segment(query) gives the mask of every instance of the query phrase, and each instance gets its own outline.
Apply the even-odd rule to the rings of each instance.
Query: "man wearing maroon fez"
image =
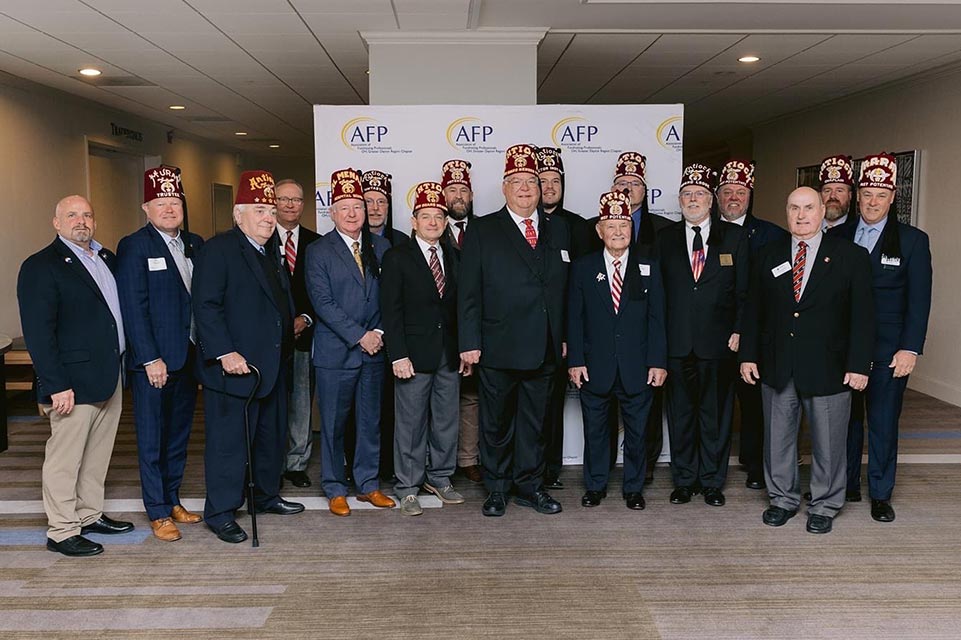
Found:
[[[252,454],[250,475],[254,485],[254,510],[286,516],[303,511],[304,505],[284,500],[278,495],[287,447],[287,379],[293,352],[294,334],[293,330],[294,306],[287,277],[283,274],[278,249],[271,241],[275,234],[277,214],[273,178],[269,172],[259,170],[242,172],[233,211],[235,228],[209,240],[198,255],[193,277],[192,300],[197,336],[199,378],[204,387],[205,429],[205,475],[207,494],[203,519],[222,542],[239,543],[248,537],[235,519],[235,512],[244,504],[246,471],[245,420],[249,420]],[[259,378],[248,365],[254,365],[259,372]]]
[[[473,194],[470,175],[471,163],[461,159],[453,159],[443,163],[441,184],[448,207],[448,239],[458,253],[462,249],[467,227],[473,218]],[[477,454],[475,449],[473,456],[473,465],[477,465]],[[459,464],[465,460],[459,452],[458,460]]]
[[[393,388],[397,410],[393,448],[397,481],[394,487],[400,502],[401,515],[417,516],[423,512],[417,496],[419,489],[435,495],[445,504],[462,504],[465,498],[454,489],[451,478],[455,469],[459,423],[460,373],[470,373],[470,367],[460,363],[457,341],[456,312],[458,260],[447,240],[447,207],[440,183],[424,182],[416,185],[411,223],[413,232],[412,239],[387,251],[384,257],[381,293],[381,310],[390,375],[396,379]]]
[[[154,536],[163,541],[176,541],[182,536],[176,525],[200,522],[201,516],[188,512],[180,503],[179,493],[187,456],[187,446],[194,415],[197,384],[194,372],[196,336],[191,306],[191,292],[194,256],[204,243],[200,236],[181,230],[184,217],[182,181],[179,168],[162,165],[144,172],[144,202],[142,206],[148,221],[144,227],[121,240],[118,246],[117,284],[128,340],[126,363],[133,395],[138,457],[143,500]]]
[[[473,220],[463,248],[458,295],[458,321],[460,356],[465,365],[478,365],[481,460],[489,493],[481,511],[488,516],[502,516],[506,510],[506,498],[513,485],[516,489],[515,502],[546,514],[560,513],[562,506],[543,489],[544,455],[543,424],[556,368],[562,361],[562,341],[564,337],[564,304],[570,255],[568,226],[537,210],[540,194],[534,146],[523,144],[508,148],[502,190],[507,203],[499,211]]]
[[[540,147],[536,151],[538,174],[541,190],[541,211],[567,224],[571,239],[571,257],[573,261],[590,250],[591,242],[589,236],[596,236],[595,232],[583,217],[564,208],[563,204],[565,184],[564,167],[560,148]],[[545,448],[545,466],[544,485],[549,490],[562,489],[563,485],[559,478],[563,462],[564,410],[568,378],[566,365],[562,363],[558,367],[544,426]]]
[[[784,239],[789,235],[787,231],[775,224],[755,217],[752,213],[755,176],[755,163],[736,159],[727,162],[720,171],[716,193],[719,213],[723,220],[743,227],[747,235],[752,258],[757,255],[761,248],[773,240]],[[747,488],[759,490],[764,488],[763,454],[763,418],[759,385],[748,385],[738,377],[735,382],[735,392],[740,404],[740,442],[739,461],[747,473],[745,484]]]
[[[695,493],[703,493],[705,503],[716,507],[725,505],[723,490],[727,475],[733,405],[733,384],[736,373],[735,354],[738,350],[741,318],[748,285],[750,263],[749,246],[744,228],[711,215],[716,172],[704,165],[693,164],[684,169],[678,200],[684,218],[658,235],[658,251],[665,287],[668,357],[667,402],[672,474],[675,487],[670,499],[673,504],[686,504]]]
[[[645,509],[643,491],[646,462],[644,435],[654,389],[665,383],[667,356],[663,286],[657,258],[639,257],[630,247],[631,229],[631,203],[628,195],[615,191],[602,195],[596,232],[603,240],[605,248],[575,261],[571,272],[568,307],[568,372],[572,383],[580,389],[585,444],[583,473],[586,491],[581,500],[582,507],[597,507],[606,496],[611,463],[608,428],[609,403],[613,397],[619,399],[625,427],[623,496],[627,507],[636,510]]]
[[[443,163],[441,184],[448,211],[448,225],[445,235],[453,253],[459,258],[464,242],[468,225],[473,218],[473,196],[470,173],[471,163],[461,159],[453,159]],[[481,483],[483,479],[479,455],[479,428],[476,419],[465,419],[460,422],[457,456],[457,471],[472,482]],[[471,375],[464,378],[461,385],[462,405],[466,404],[477,405],[474,401],[477,395],[477,375]]]
[[[381,443],[380,422],[385,373],[380,306],[381,263],[390,243],[381,236],[371,233],[366,225],[366,214],[360,173],[350,168],[334,172],[331,179],[330,216],[335,228],[308,247],[306,280],[308,293],[317,315],[313,347],[316,387],[321,423],[321,478],[330,513],[337,516],[349,516],[351,511],[347,502],[348,484],[344,467],[346,423],[353,410],[356,435],[352,463],[353,477],[358,500],[380,508],[392,508],[396,503],[380,491],[378,476],[381,446],[391,447],[391,443]]]
[[[868,431],[868,478],[872,519],[885,523],[894,521],[895,513],[891,503],[896,474],[899,422],[907,380],[923,350],[930,311],[932,290],[932,261],[927,233],[899,221],[894,208],[897,186],[897,163],[892,155],[883,153],[868,156],[862,161],[858,183],[859,216],[831,232],[852,240],[870,254],[875,308],[875,339],[868,385],[863,394],[857,394],[851,402],[864,404],[864,411],[852,409],[852,419],[848,429],[847,499],[860,499],[861,480],[860,475],[865,419]]]
[[[820,195],[826,209],[823,231],[836,227],[843,226],[847,221],[854,194],[854,171],[851,157],[846,155],[836,155],[825,158],[821,163],[819,170]]]

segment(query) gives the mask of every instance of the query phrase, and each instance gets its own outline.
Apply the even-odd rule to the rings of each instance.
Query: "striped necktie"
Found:
[[[360,250],[360,244],[357,240],[352,243],[353,252],[353,256],[356,264],[360,272],[362,279],[364,278],[364,269],[361,255]]]
[[[798,250],[794,260],[792,272],[793,280],[793,289],[795,301],[799,302],[801,294],[806,258],[807,243],[801,240],[798,244]]]
[[[533,221],[529,218],[523,220],[526,226],[524,232],[525,238],[532,249],[536,249],[537,245],[537,236],[536,231],[533,226]]]
[[[429,261],[429,267],[433,276],[435,283],[437,289],[440,297],[443,298],[446,283],[444,274],[442,270],[438,256],[436,247],[432,246],[428,249],[430,254]]]
[[[623,286],[623,282],[620,270],[621,260],[613,260],[613,269],[611,291],[613,306],[615,314],[618,313],[621,294]]]
[[[705,262],[705,256],[703,242],[701,235],[701,226],[691,226],[695,234],[692,245],[692,272],[695,283],[697,282],[703,270]]]
[[[297,255],[292,236],[293,232],[292,230],[287,230],[287,237],[284,251],[288,269],[290,274],[293,274],[295,269]]]

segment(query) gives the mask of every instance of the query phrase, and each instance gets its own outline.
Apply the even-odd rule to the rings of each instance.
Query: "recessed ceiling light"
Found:
[[[168,108],[171,110],[184,110],[187,108],[183,105],[170,105]]]
[[[273,149],[277,149],[281,147],[280,146],[279,144],[271,144],[270,143],[269,148]]]
[[[84,76],[91,77],[95,77],[100,75],[103,73],[99,70],[91,67],[87,67],[79,70],[79,73]]]
[[[748,55],[738,58],[738,61],[744,63],[754,63],[759,61],[760,57],[753,55]]]
[[[246,136],[248,135],[247,132],[241,131],[235,132],[235,135],[238,136]]]

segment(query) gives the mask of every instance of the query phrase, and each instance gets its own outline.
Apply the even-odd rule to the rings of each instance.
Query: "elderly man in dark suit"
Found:
[[[684,219],[661,232],[657,239],[667,301],[668,372],[667,399],[672,471],[675,487],[670,500],[676,505],[689,502],[693,494],[701,491],[707,504],[718,507],[726,504],[723,489],[728,467],[733,406],[733,383],[736,376],[735,353],[738,349],[741,317],[749,278],[750,258],[747,237],[742,228],[712,215],[713,188],[716,173],[705,165],[693,164],[684,170],[678,199]]]
[[[380,508],[392,508],[396,503],[381,492],[378,479],[381,441],[380,417],[384,378],[383,333],[380,310],[380,264],[390,242],[365,230],[365,211],[360,175],[352,169],[343,169],[332,174],[330,215],[335,228],[309,247],[307,257],[307,290],[317,315],[313,348],[317,395],[321,420],[322,483],[332,515],[349,516],[344,458],[344,430],[352,408],[355,416],[356,442],[352,467],[359,500]]]
[[[622,192],[610,192],[601,197],[597,232],[604,242],[605,249],[576,260],[571,271],[568,307],[568,370],[571,380],[580,390],[585,445],[583,473],[586,491],[580,503],[586,507],[598,506],[606,495],[610,468],[608,413],[611,398],[618,397],[625,424],[623,495],[628,509],[645,509],[643,490],[646,462],[644,433],[654,388],[662,385],[666,377],[666,339],[664,319],[664,294],[657,259],[639,257],[629,249],[631,235],[630,198]]]
[[[456,323],[457,276],[458,260],[451,247],[444,239],[447,227],[447,209],[441,186],[438,182],[426,182],[416,185],[412,219],[413,238],[407,243],[392,247],[384,256],[381,295],[381,306],[387,355],[395,382],[393,386],[397,411],[393,449],[397,479],[395,490],[401,501],[400,511],[404,515],[419,515],[423,512],[417,496],[419,487],[437,496],[444,504],[461,504],[465,498],[453,488],[451,477],[455,469],[459,419],[460,373],[471,373],[459,362]]]
[[[792,191],[787,202],[787,217],[791,238],[767,244],[752,267],[750,293],[745,313],[743,337],[739,355],[741,376],[747,384],[761,383],[765,431],[765,478],[771,503],[762,516],[768,526],[782,526],[797,513],[801,498],[797,456],[797,439],[802,409],[807,416],[812,439],[811,498],[808,510],[807,531],[817,534],[829,533],[844,502],[845,478],[845,449],[851,390],[862,390],[867,385],[874,335],[870,265],[866,254],[848,241],[821,233],[824,208],[818,193],[807,186]]]
[[[184,219],[183,194],[180,169],[161,165],[144,173],[144,210],[149,221],[144,227],[121,240],[118,246],[117,281],[128,340],[127,362],[133,395],[138,457],[143,500],[154,536],[163,541],[175,541],[182,537],[177,525],[201,522],[201,516],[187,511],[180,503],[179,493],[187,457],[187,447],[194,415],[197,385],[194,372],[196,338],[191,306],[193,258],[204,242],[199,236],[180,229]]]
[[[538,212],[539,186],[534,146],[518,144],[507,149],[505,173],[502,188],[507,204],[498,212],[473,220],[463,249],[458,300],[458,323],[461,358],[466,366],[479,364],[481,459],[489,495],[481,511],[488,516],[502,516],[506,510],[506,497],[512,485],[516,487],[515,502],[546,514],[560,513],[562,506],[543,489],[544,452],[543,423],[555,369],[561,361],[567,274],[570,261],[568,227]]]
[[[721,169],[716,193],[720,217],[728,222],[741,226],[747,235],[752,259],[756,257],[761,248],[773,240],[786,238],[789,234],[782,228],[770,222],[755,217],[752,213],[755,163],[739,160],[730,160]],[[747,385],[738,377],[735,382],[735,392],[740,404],[740,440],[739,461],[748,474],[745,483],[747,488],[759,490],[764,488],[763,461],[763,417],[761,407],[760,388],[756,385]]]
[[[250,423],[252,457],[249,474],[254,484],[254,503],[246,508],[285,516],[301,512],[304,505],[284,500],[279,495],[286,443],[288,378],[293,345],[293,300],[275,248],[270,244],[276,228],[274,181],[270,173],[257,170],[242,173],[233,211],[235,228],[208,241],[198,256],[193,283],[193,306],[199,346],[198,376],[204,387],[205,428],[205,474],[207,494],[204,515],[206,523],[221,541],[239,543],[248,537],[235,520],[235,512],[243,504],[246,451],[244,440],[245,410]],[[260,382],[255,391],[255,380],[248,363],[259,368]],[[253,392],[253,400],[247,410],[244,404]]]
[[[896,516],[890,501],[894,489],[897,458],[899,420],[908,377],[913,370],[924,345],[930,311],[932,286],[932,261],[928,236],[923,231],[898,221],[896,215],[891,215],[896,193],[897,164],[893,156],[884,153],[866,157],[861,165],[858,187],[859,216],[835,231],[865,249],[870,255],[876,315],[874,319],[876,334],[868,385],[863,398],[859,397],[854,401],[865,401],[869,436],[868,478],[872,518],[880,522],[892,522]],[[860,476],[864,431],[862,413],[852,410],[852,421],[848,434],[847,494],[860,494]]]
[[[88,533],[115,534],[133,530],[133,524],[114,520],[103,514],[104,486],[121,412],[121,362],[125,347],[124,327],[114,274],[115,256],[92,239],[96,228],[93,208],[84,197],[68,196],[57,203],[53,223],[58,236],[44,249],[28,258],[20,269],[17,290],[24,339],[35,369],[38,400],[43,412],[50,420],[51,432],[46,444],[42,474],[43,504],[48,520],[47,549],[69,556],[92,556],[103,552],[103,546],[83,536]]]
[[[315,313],[307,294],[305,280],[306,248],[321,236],[300,224],[304,208],[304,189],[299,183],[291,179],[277,181],[275,188],[275,197],[277,208],[277,224],[275,241],[279,249],[282,264],[290,281],[290,287],[294,303],[293,333],[295,338],[288,410],[288,446],[285,465],[284,477],[296,487],[303,488],[312,484],[306,471],[312,450],[312,428],[311,424],[313,371],[310,360]]]

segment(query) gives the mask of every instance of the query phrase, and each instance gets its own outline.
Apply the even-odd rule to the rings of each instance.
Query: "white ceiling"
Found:
[[[686,139],[702,146],[743,132],[753,124],[846,95],[948,65],[961,64],[961,0],[901,4],[890,0],[809,1],[749,0],[742,3],[629,0],[0,0],[0,70],[249,151],[265,152],[268,143],[282,144],[278,153],[310,155],[312,147],[312,104],[365,104],[368,98],[367,49],[360,31],[411,31],[519,27],[547,28],[538,51],[538,100],[543,103],[686,103]],[[81,80],[76,70],[89,64],[105,71],[99,80]],[[755,65],[738,64],[736,58],[751,52],[763,58]],[[186,104],[186,111],[168,111],[169,104]],[[233,135],[240,130],[249,132],[243,140]]]

